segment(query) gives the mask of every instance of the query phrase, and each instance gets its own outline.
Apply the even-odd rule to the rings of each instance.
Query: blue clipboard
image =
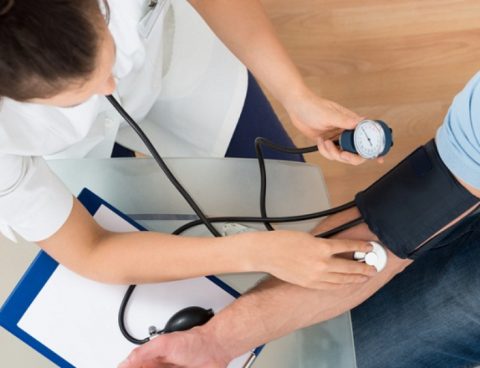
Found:
[[[59,265],[57,262],[41,250],[3,305],[0,310],[0,326],[4,327],[5,329],[60,367],[69,368],[75,368],[74,366],[30,335],[17,326],[19,322],[30,306]],[[78,198],[88,211],[93,216],[102,205],[105,206],[122,218],[141,231],[147,230],[138,224],[92,192],[87,189],[83,189],[79,195]],[[214,276],[205,276],[211,281],[237,299],[241,295],[235,290],[221,280]],[[263,346],[256,348],[253,353],[257,356],[263,348]]]

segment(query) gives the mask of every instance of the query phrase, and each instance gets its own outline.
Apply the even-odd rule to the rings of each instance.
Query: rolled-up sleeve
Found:
[[[436,142],[439,154],[445,164],[454,175],[474,187],[480,189],[480,72],[469,81],[465,87],[455,98],[447,114],[443,123],[436,133]]]
[[[2,173],[0,177],[0,230],[5,236],[12,238],[12,229],[28,241],[41,241],[53,235],[65,222],[70,214],[73,204],[73,196],[66,187],[50,169],[42,157],[29,157],[9,155],[0,155],[0,169]]]

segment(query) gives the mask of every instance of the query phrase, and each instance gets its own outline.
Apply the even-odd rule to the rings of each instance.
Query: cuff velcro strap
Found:
[[[431,140],[425,145],[418,148],[390,171],[364,191],[358,193],[355,198],[356,204],[370,230],[396,255],[401,258],[415,258],[419,246],[449,223],[478,203],[479,199],[474,196],[459,183],[440,159],[434,140]],[[436,245],[434,239],[421,246],[422,253]]]

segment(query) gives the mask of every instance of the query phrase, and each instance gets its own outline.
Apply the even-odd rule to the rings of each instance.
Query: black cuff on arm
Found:
[[[425,241],[442,228],[479,202],[479,199],[474,196],[459,183],[440,159],[434,140],[432,140],[423,146],[419,147],[390,171],[364,191],[358,193],[355,198],[356,204],[370,230],[396,255],[401,258],[416,258],[436,245],[436,237],[418,248]]]

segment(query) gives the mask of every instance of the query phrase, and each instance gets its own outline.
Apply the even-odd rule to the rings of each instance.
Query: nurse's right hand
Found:
[[[260,271],[267,272],[284,281],[307,288],[327,290],[340,288],[349,284],[364,283],[377,273],[374,267],[363,263],[359,263],[351,258],[354,251],[368,252],[372,250],[372,246],[368,242],[359,240],[329,239],[317,238],[308,233],[293,231],[278,230],[267,232],[256,232],[248,234],[255,237],[252,241],[255,245],[256,261]]]

